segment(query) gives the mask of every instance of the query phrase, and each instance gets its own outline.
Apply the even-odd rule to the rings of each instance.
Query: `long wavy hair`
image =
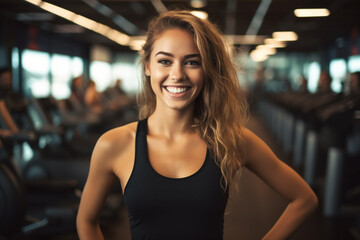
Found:
[[[150,60],[150,56],[154,43],[162,32],[171,29],[178,28],[187,31],[193,35],[195,43],[199,50],[202,61],[202,67],[204,72],[205,78],[203,89],[195,101],[193,126],[205,142],[212,153],[217,164],[220,168],[222,173],[222,184],[224,188],[227,188],[240,168],[244,152],[242,148],[242,129],[247,119],[248,108],[245,97],[240,88],[235,65],[232,61],[229,50],[220,32],[213,24],[206,20],[201,19],[193,15],[189,11],[179,10],[164,13],[151,21],[149,25],[146,42],[143,47],[142,56],[143,71],[145,71],[145,65]],[[138,102],[140,109],[139,116],[141,120],[148,117],[155,111],[156,105],[156,97],[150,85],[150,77],[143,74],[142,89],[138,97]]]

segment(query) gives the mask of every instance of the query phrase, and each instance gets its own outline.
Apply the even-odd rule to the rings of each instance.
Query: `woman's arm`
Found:
[[[252,132],[245,128],[244,133],[244,137],[246,149],[246,153],[245,166],[263,180],[271,187],[282,196],[290,202],[287,207],[276,223],[264,237],[263,239],[269,239],[273,240],[280,239],[287,239],[305,220],[316,208],[318,203],[317,197],[312,190],[300,176],[296,172],[283,162],[279,160],[266,144]]]
[[[94,149],[91,160],[88,178],[83,191],[77,217],[77,230],[80,239],[89,240],[99,240],[104,238],[101,232],[98,220],[101,211],[107,196],[117,178],[113,172],[112,160],[115,156],[111,156],[111,142],[105,133],[98,141]]]

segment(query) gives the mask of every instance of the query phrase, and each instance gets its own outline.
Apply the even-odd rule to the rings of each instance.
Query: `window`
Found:
[[[50,56],[48,53],[39,51],[29,50],[24,50],[22,53],[22,60],[24,72],[24,87],[25,95],[29,96],[40,97],[45,97],[50,95],[50,81],[49,77],[50,67]]]
[[[360,55],[356,55],[354,56],[350,56],[348,62],[348,66],[349,72],[356,72],[360,71]]]
[[[320,64],[317,62],[312,62],[307,65],[306,66],[305,72],[307,73],[308,85],[309,92],[313,92],[312,93],[316,92],[317,87],[319,78],[320,76]]]
[[[342,84],[345,78],[346,74],[346,63],[344,59],[334,59],[330,61],[330,72],[329,72],[332,79],[331,86],[332,91],[336,92],[338,93],[342,91]]]
[[[92,61],[90,65],[90,78],[96,83],[96,87],[98,91],[102,92],[112,84],[112,71],[111,64],[106,62],[98,61]]]
[[[72,77],[74,78],[79,76],[83,74],[84,70],[84,62],[82,58],[78,57],[73,57],[72,60],[71,65]]]
[[[137,92],[139,88],[138,87],[139,71],[137,70],[139,70],[134,63],[118,62],[114,64],[113,65],[113,76],[115,80],[117,79],[121,79],[122,81],[122,86],[124,91],[128,93],[133,94]]]
[[[72,78],[72,60],[69,56],[57,54],[53,54],[51,60],[52,85],[51,86],[51,95],[55,97],[57,99],[61,99],[68,98],[70,95],[70,89],[69,85]]]

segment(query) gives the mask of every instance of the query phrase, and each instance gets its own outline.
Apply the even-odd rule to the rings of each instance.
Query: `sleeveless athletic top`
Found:
[[[221,186],[221,171],[213,159],[209,150],[207,150],[205,161],[200,169],[192,175],[182,178],[171,178],[161,175],[154,170],[151,165],[148,158],[147,139],[147,119],[139,121],[137,128],[136,139],[135,160],[132,172],[124,191],[124,198],[128,211],[131,230],[132,240],[212,240],[219,240],[223,239],[223,232],[224,212],[228,197],[228,191],[224,191]]]

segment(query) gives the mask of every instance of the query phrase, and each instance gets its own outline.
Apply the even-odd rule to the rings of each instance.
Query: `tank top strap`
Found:
[[[140,135],[146,136],[147,132],[147,121],[148,119],[146,118],[138,121],[137,131],[136,135],[142,134]]]
[[[147,159],[147,144],[146,140],[147,130],[147,118],[141,120],[140,121],[139,119],[136,132],[135,143],[135,150],[134,165],[131,174],[125,187],[124,194],[125,200],[128,191],[126,190],[132,185],[135,180],[136,183],[137,179],[136,178],[140,175],[144,174],[144,171],[147,172],[147,165],[145,161],[143,160]]]
[[[138,122],[137,130],[136,134],[136,138],[135,155],[135,162],[140,160],[147,159],[147,143],[146,139],[147,131],[147,118],[146,118],[139,121]]]

